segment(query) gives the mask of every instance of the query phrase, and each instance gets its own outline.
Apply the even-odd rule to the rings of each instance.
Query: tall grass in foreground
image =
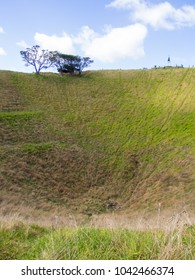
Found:
[[[92,259],[113,260],[117,259],[122,260],[128,259],[135,260],[158,259],[195,259],[194,248],[195,226],[184,227],[179,229],[175,229],[169,232],[155,231],[148,230],[142,231],[137,231],[125,229],[87,228],[89,227],[65,228],[61,229],[45,228],[34,225],[25,225],[20,223],[10,228],[2,226],[0,230],[0,259],[44,259],[61,260],[65,259],[69,260],[78,259],[83,260]]]

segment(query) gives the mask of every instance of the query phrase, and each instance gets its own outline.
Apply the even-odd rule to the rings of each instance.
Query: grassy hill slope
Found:
[[[2,217],[17,212],[25,217],[45,215],[88,215],[115,212],[119,214],[145,210],[152,211],[160,206],[172,210],[184,207],[193,211],[195,200],[194,168],[195,110],[195,69],[159,69],[158,70],[104,71],[97,71],[87,72],[81,77],[62,76],[50,73],[39,75],[0,71],[0,78],[0,212]]]

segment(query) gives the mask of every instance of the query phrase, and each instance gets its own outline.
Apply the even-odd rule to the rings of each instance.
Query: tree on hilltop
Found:
[[[90,64],[94,62],[93,60],[88,57],[80,57],[80,59],[78,67],[78,71],[81,76],[81,74],[84,68],[86,68],[90,66]]]
[[[57,52],[54,52],[46,50],[40,49],[40,46],[36,45],[31,48],[27,48],[26,51],[20,51],[22,58],[25,62],[26,67],[27,66],[31,66],[30,65],[34,67],[36,74],[39,74],[42,69],[46,69],[50,67],[54,64]]]
[[[79,73],[80,76],[84,68],[88,67],[92,62],[93,64],[93,60],[92,60],[88,57],[82,57],[73,55],[65,54],[58,53],[55,57],[55,61],[54,65],[56,66],[58,72],[62,74],[63,73],[70,73],[71,75],[75,73]]]
[[[73,74],[75,72],[78,67],[79,63],[79,57],[73,55],[57,53],[59,54],[56,57],[54,65],[56,66],[58,72],[62,74],[63,73],[68,73]]]

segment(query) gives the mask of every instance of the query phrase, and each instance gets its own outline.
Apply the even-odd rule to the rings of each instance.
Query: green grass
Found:
[[[40,143],[36,144],[28,143],[30,144],[25,144],[20,147],[20,150],[24,152],[35,153],[37,153],[52,149],[53,145],[53,143]]]
[[[30,225],[19,224],[11,228],[7,229],[3,227],[0,230],[0,259],[41,259],[64,260],[97,260],[101,259],[110,260],[124,260],[128,259],[132,260],[165,259],[194,259],[195,257],[193,249],[195,229],[194,227],[183,229],[181,233],[177,230],[167,233],[156,231],[135,231],[124,229],[116,229],[80,228],[66,228],[58,230]]]
[[[46,209],[53,207],[52,201],[56,204],[80,213],[89,214],[111,211],[104,205],[108,205],[110,200],[123,207],[124,211],[149,208],[149,210],[156,209],[161,202],[165,208],[186,206],[192,208],[195,202],[193,193],[194,179],[193,171],[195,166],[194,157],[195,122],[194,89],[195,69],[177,69],[171,68],[152,70],[90,71],[86,72],[80,77],[74,77],[49,73],[39,75],[11,72],[0,72],[0,80],[4,86],[0,91],[5,103],[0,112],[0,141],[1,179],[3,192],[7,192],[8,197],[17,194],[18,200],[21,189],[26,190],[23,195],[30,206],[41,208],[39,200],[47,204]],[[16,97],[18,112],[10,109]],[[33,199],[38,194],[37,201]]]
[[[183,88],[185,75],[185,84],[194,74],[193,70],[189,75],[187,69],[179,71],[171,70],[147,71],[123,71],[119,72],[115,71],[89,73],[79,79],[67,76],[63,77],[56,75],[44,75],[38,78],[31,75],[18,74],[13,76],[20,89],[28,100],[33,110],[43,111],[50,123],[52,129],[65,136],[67,131],[72,137],[72,141],[75,141],[85,148],[98,148],[110,154],[114,151],[120,151],[121,156],[126,150],[132,150],[139,152],[140,149],[160,145],[166,141],[173,143],[173,138],[177,137],[177,143],[181,146],[191,140],[192,134],[195,128],[193,120],[194,116],[194,109],[191,103],[193,98],[192,83]]]
[[[40,112],[22,111],[19,111],[15,112],[0,112],[0,122],[6,123],[12,125],[19,121],[28,121],[35,118],[41,120],[41,114]]]

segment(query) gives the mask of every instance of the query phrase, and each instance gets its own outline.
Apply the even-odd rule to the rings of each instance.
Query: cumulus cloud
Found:
[[[75,53],[75,50],[73,44],[73,42],[72,37],[65,33],[61,36],[52,35],[50,36],[45,34],[37,33],[36,33],[34,37],[35,42],[39,45],[44,49],[48,49],[52,51],[58,51],[64,53]]]
[[[6,55],[6,51],[1,47],[0,48],[0,56]],[[0,33],[4,33],[4,31],[2,27],[0,25]]]
[[[143,46],[144,40],[147,34],[147,28],[141,24],[135,24],[127,26],[118,28],[113,28],[111,27],[107,28],[107,33],[100,35],[96,33],[92,30],[86,27],[82,30],[78,37],[79,38],[82,49],[86,55],[103,62],[107,62],[111,63],[116,61],[120,59],[129,58],[138,58],[144,55],[144,48]]]
[[[139,8],[141,5],[145,6],[145,0],[114,0],[109,4],[105,6],[107,7],[111,7],[118,8],[127,9],[125,8],[129,9],[133,7],[135,7]]]
[[[72,54],[76,54],[82,52],[84,55],[100,61],[112,63],[120,59],[129,58],[138,58],[144,55],[144,45],[143,47],[144,40],[147,34],[147,27],[139,23],[119,28],[114,28],[110,26],[105,26],[103,34],[96,33],[95,31],[88,26],[83,26],[78,34],[75,36],[64,33],[62,36],[58,36],[54,35],[50,36],[45,34],[36,33],[34,37],[36,44],[40,45],[42,49],[47,49],[53,51],[58,51],[63,53]],[[26,43],[23,41],[16,43],[20,46],[25,47]]]
[[[86,48],[98,35],[95,31],[88,26],[83,26],[81,29],[81,30],[78,35],[73,37],[73,39],[74,43],[80,45],[83,49],[84,51]]]
[[[119,9],[125,9],[130,11],[130,17],[133,21],[140,22],[144,24],[149,25],[156,29],[161,28],[167,29],[171,30],[180,27],[191,26],[195,25],[195,7],[191,5],[184,5],[177,9],[168,2],[167,1],[156,4],[152,4],[152,3],[146,0],[115,0],[106,6],[111,7]]]
[[[6,55],[6,53],[4,49],[0,47],[0,55],[3,55],[1,56]]]

